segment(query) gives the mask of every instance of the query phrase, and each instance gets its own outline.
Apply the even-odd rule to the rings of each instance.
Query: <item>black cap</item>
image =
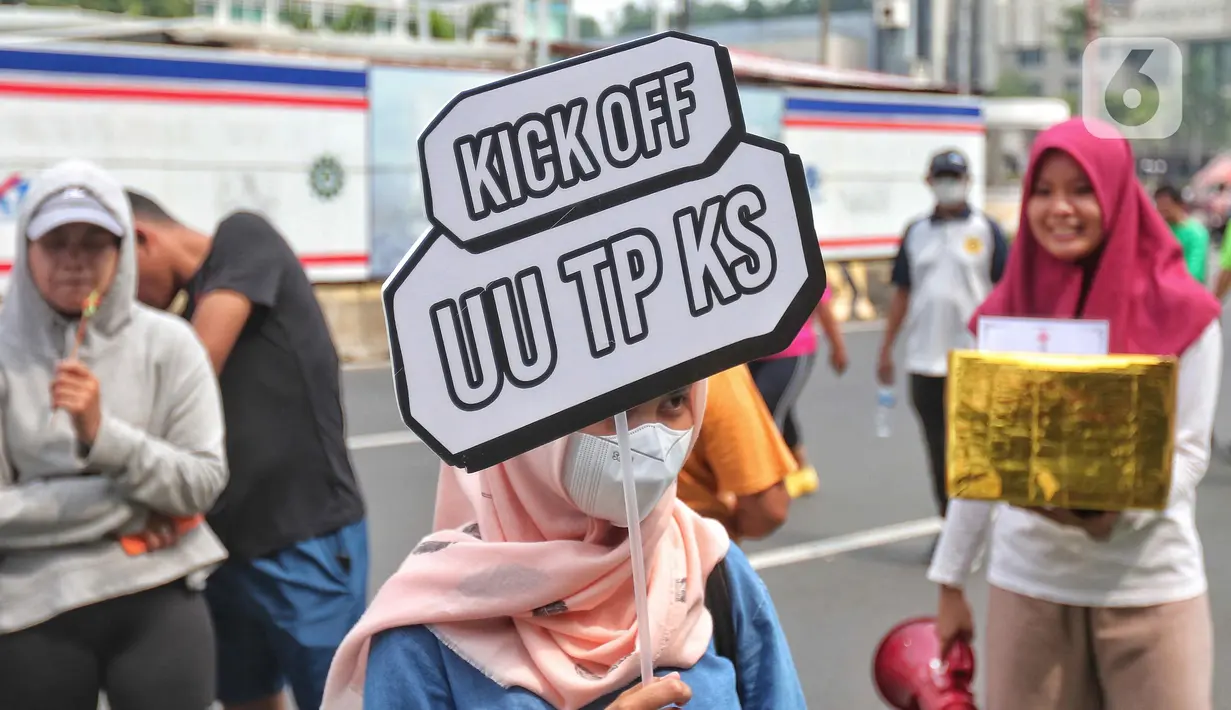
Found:
[[[968,174],[968,162],[964,154],[957,150],[949,149],[934,155],[930,163],[928,174],[934,176],[946,174],[964,177]]]

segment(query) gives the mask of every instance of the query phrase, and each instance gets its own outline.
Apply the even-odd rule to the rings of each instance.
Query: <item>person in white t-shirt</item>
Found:
[[[878,363],[877,378],[882,386],[891,386],[895,379],[894,347],[900,330],[904,332],[905,368],[909,375],[910,397],[922,429],[930,463],[931,483],[938,513],[945,516],[948,502],[945,483],[945,412],[944,399],[948,353],[965,338],[965,325],[977,306],[986,298],[1003,273],[1009,249],[1003,231],[993,219],[971,207],[967,200],[970,184],[967,156],[952,148],[935,153],[928,166],[927,182],[937,199],[933,213],[910,223],[904,234],[891,272],[894,289]]]
[[[1126,140],[1095,138],[1079,118],[1042,132],[1033,145],[1022,211],[1023,219],[1003,281],[974,315],[1099,319],[1110,322],[1110,352],[1179,356],[1179,372],[1172,489],[1165,510],[1091,514],[953,499],[928,577],[941,586],[937,628],[943,647],[973,635],[972,617],[962,589],[982,543],[990,532],[990,598],[986,632],[987,707],[997,710],[1209,710],[1212,706],[1212,632],[1202,549],[1194,521],[1195,489],[1208,467],[1210,436],[1222,364],[1222,342],[1217,301],[1187,274],[1179,245],[1135,177],[1133,153]]]

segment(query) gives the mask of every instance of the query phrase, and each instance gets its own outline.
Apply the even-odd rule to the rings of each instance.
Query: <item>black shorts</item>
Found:
[[[31,628],[0,635],[0,707],[27,710],[97,710],[100,692],[105,692],[111,710],[207,710],[215,700],[215,648],[210,615],[202,593],[188,588],[182,580],[170,584],[69,611]]]
[[[794,406],[801,394],[815,363],[816,354],[810,354],[801,356],[759,360],[748,364],[756,384],[788,446],[795,448],[802,442],[794,414]]]

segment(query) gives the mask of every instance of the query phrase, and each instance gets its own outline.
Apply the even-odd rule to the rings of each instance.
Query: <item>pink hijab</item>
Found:
[[[1217,300],[1188,273],[1179,243],[1136,178],[1134,157],[1127,139],[1103,139],[1090,134],[1081,119],[1073,119],[1040,133],[1032,146],[1030,162],[1023,184],[1026,191],[1032,190],[1042,157],[1052,149],[1068,153],[1088,175],[1102,211],[1105,245],[1092,280],[1082,317],[1109,321],[1111,353],[1181,355],[1221,313]],[[1003,279],[976,312],[969,325],[973,332],[981,315],[1070,318],[1076,314],[1083,278],[1083,266],[1054,258],[1035,240],[1027,216],[1028,191],[1023,197],[1022,216]]]
[[[427,624],[444,644],[502,686],[522,686],[561,710],[578,709],[639,679],[639,659],[634,651],[637,634],[628,534],[608,523],[588,517],[570,502],[561,485],[567,441],[560,439],[474,475],[443,465],[438,485],[435,532],[423,540],[386,583],[337,651],[325,687],[323,710],[360,710],[370,639],[384,629]],[[651,635],[656,666],[692,667],[706,651],[712,635],[712,621],[702,601],[706,578],[728,550],[729,539],[722,524],[701,517],[677,500],[674,485],[641,525],[645,550]],[[696,423],[691,441],[696,442],[705,405],[706,384],[694,385],[691,396]]]

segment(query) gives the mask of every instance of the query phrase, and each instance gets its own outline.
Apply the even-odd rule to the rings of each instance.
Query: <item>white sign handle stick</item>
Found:
[[[634,594],[638,631],[638,642],[642,680],[643,684],[648,684],[653,679],[653,649],[650,635],[646,573],[640,526],[640,518],[631,461],[630,437],[626,412],[620,412],[615,417],[617,440],[621,465],[626,514],[628,525],[634,588]]]

